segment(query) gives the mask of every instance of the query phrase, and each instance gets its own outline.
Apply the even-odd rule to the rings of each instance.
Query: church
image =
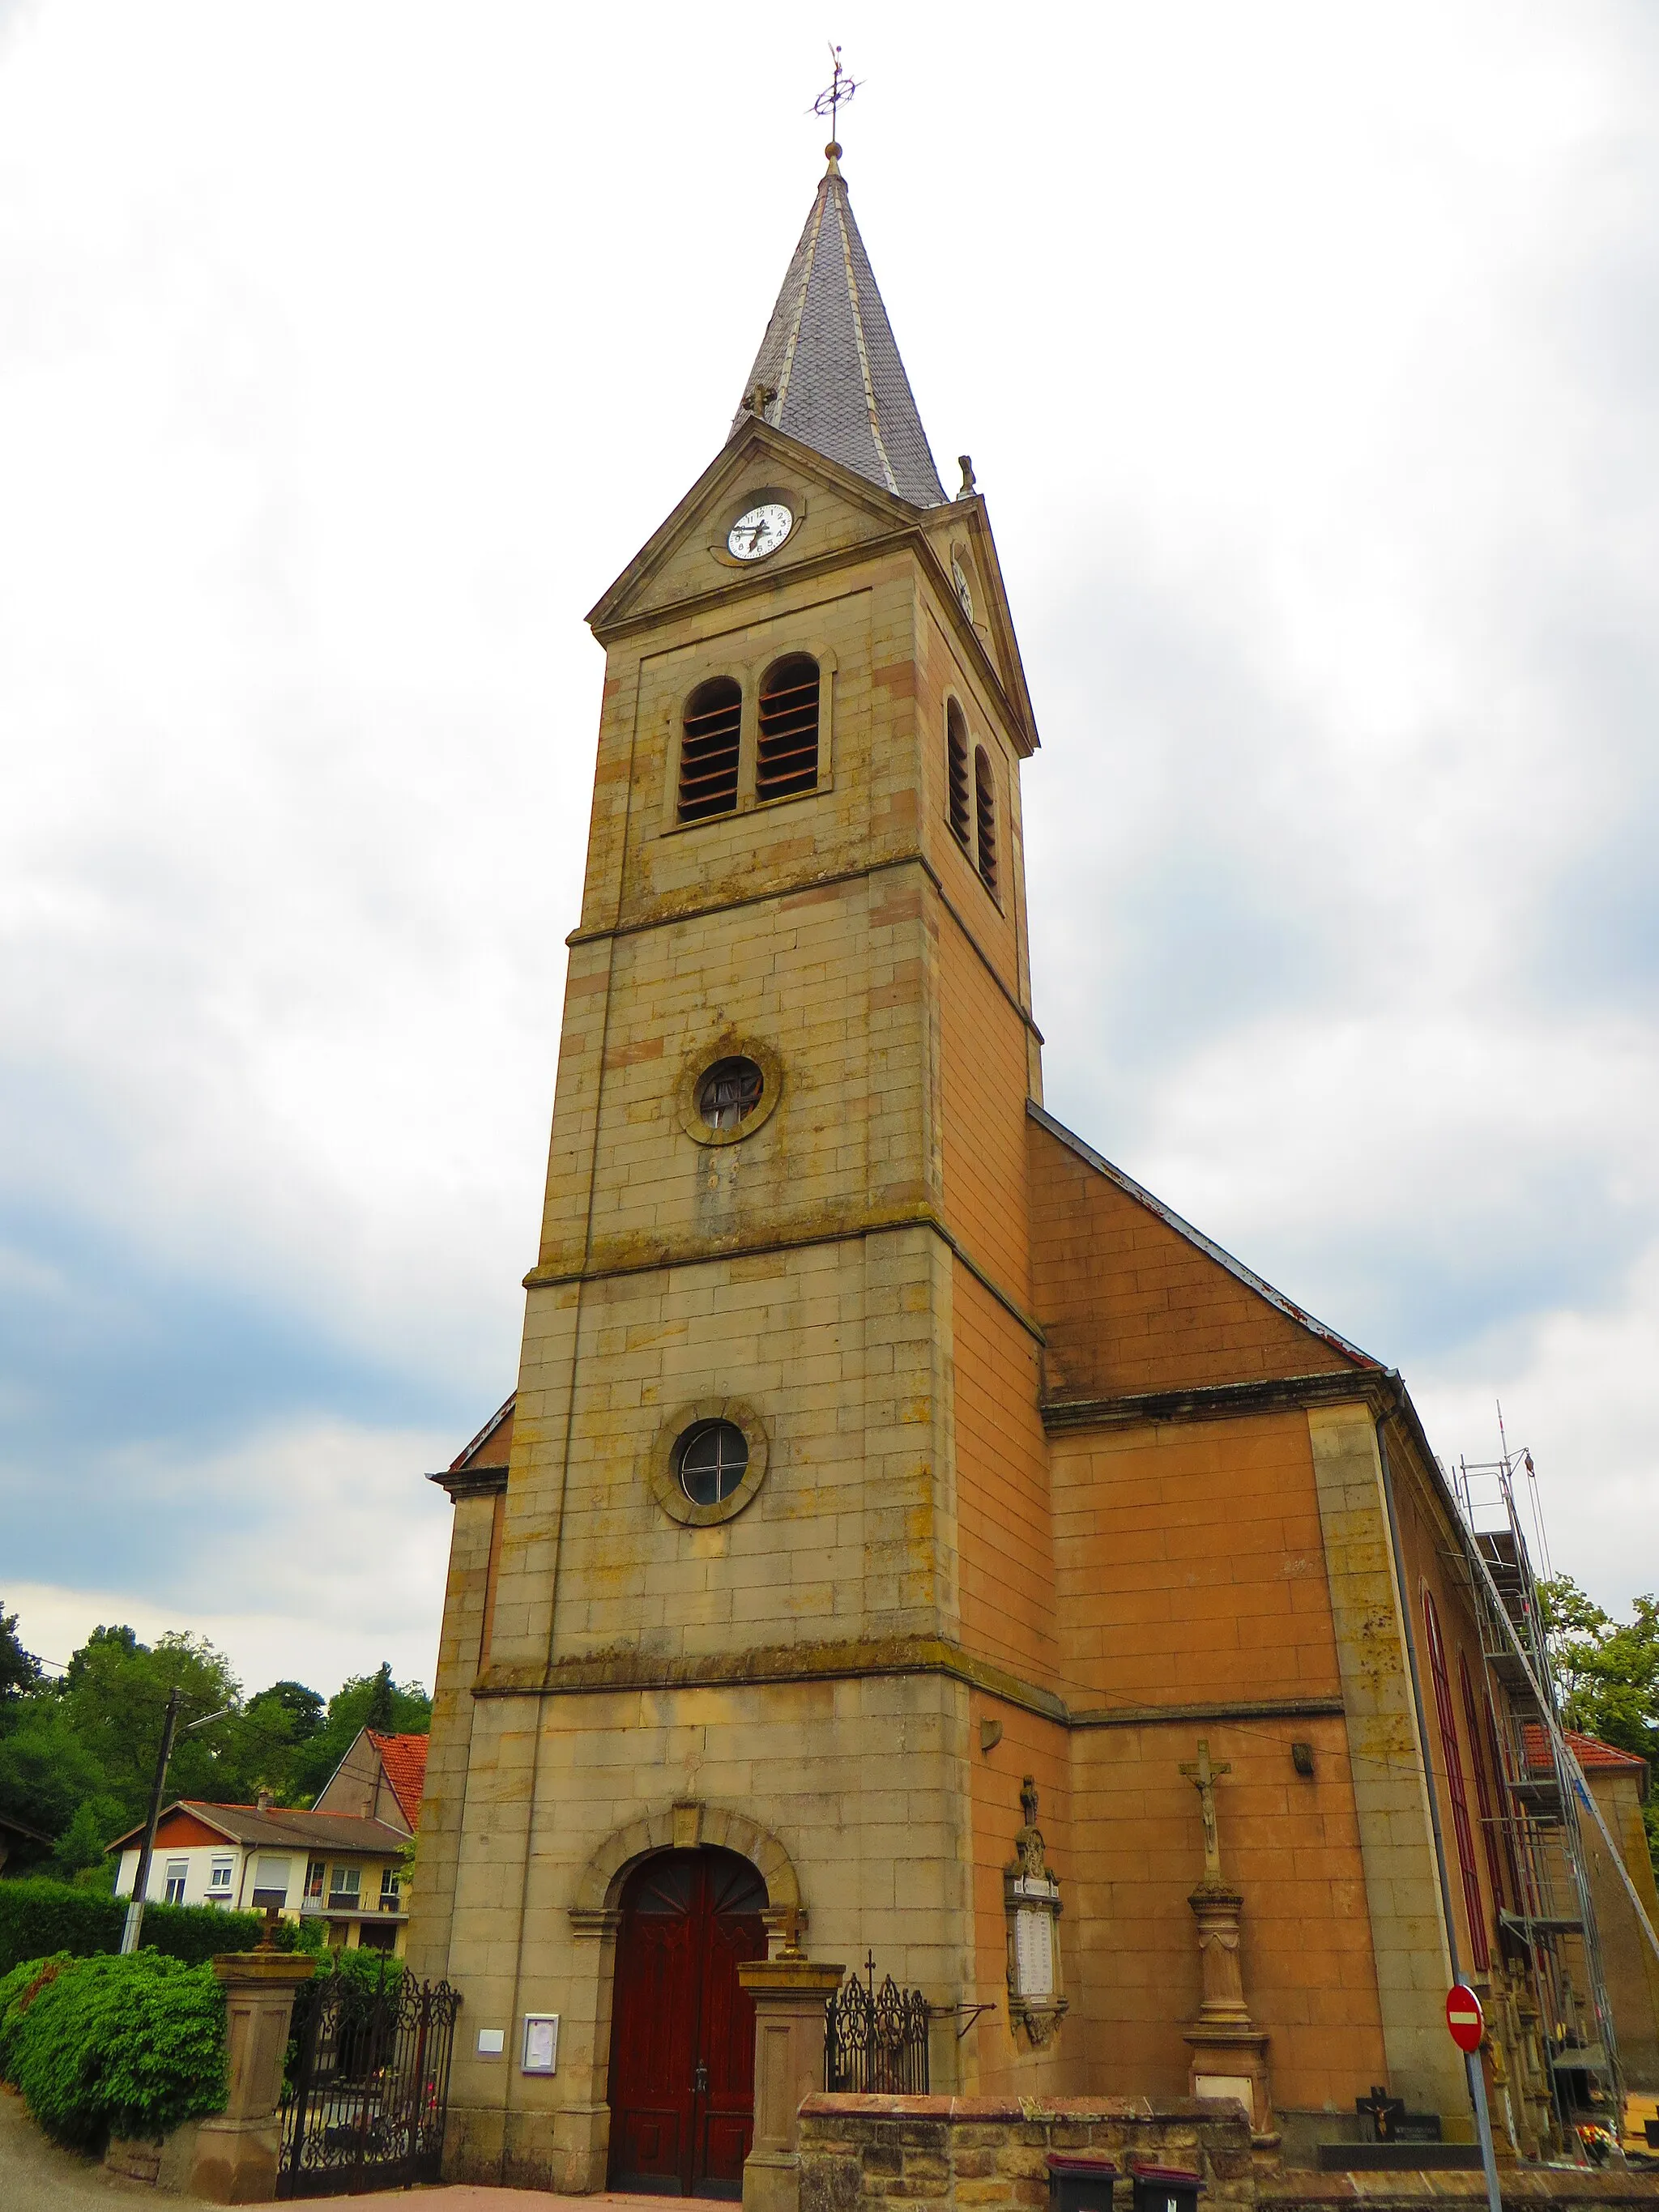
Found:
[[[1472,2139],[1471,2086],[1443,2011],[1460,1974],[1485,1993],[1494,2130],[1513,2156],[1561,2139],[1565,2049],[1580,2099],[1605,2095],[1616,2062],[1586,1912],[1541,1897],[1536,1695],[1522,1638],[1530,1570],[1504,1528],[1477,1535],[1395,1373],[1260,1279],[1047,1111],[1029,955],[1020,784],[1039,738],[987,507],[965,459],[955,492],[940,479],[832,145],[726,441],[587,617],[606,659],[585,883],[570,946],[545,1200],[514,1395],[442,1475],[455,1515],[408,1955],[462,1992],[446,2171],[556,2189],[737,2196],[754,2136],[754,2014],[744,1974],[769,1951],[918,1991],[934,2094],[1233,2097],[1293,2162],[1353,2133],[1357,2104],[1380,2087],[1451,2140]]]

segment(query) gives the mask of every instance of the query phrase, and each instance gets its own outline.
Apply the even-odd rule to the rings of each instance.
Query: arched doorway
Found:
[[[738,2198],[753,2127],[754,2010],[736,1975],[741,1962],[766,1957],[766,1885],[755,1867],[732,1850],[707,1847],[658,1853],[634,1870],[623,1890],[617,1949],[609,2093],[611,2117],[609,2185],[613,2189]]]

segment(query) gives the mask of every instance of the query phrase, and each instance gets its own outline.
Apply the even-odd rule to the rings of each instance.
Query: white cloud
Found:
[[[233,1449],[185,1463],[161,1466],[143,1451],[113,1455],[105,1472],[109,1488],[137,1487],[163,1528],[161,1556],[149,1561],[139,1595],[129,1587],[82,1588],[35,1582],[9,1582],[1,1594],[27,1648],[63,1664],[94,1626],[126,1622],[147,1642],[172,1629],[204,1635],[228,1655],[249,1693],[276,1679],[300,1679],[326,1694],[389,1658],[397,1679],[433,1683],[451,1514],[448,1499],[418,1476],[447,1462],[453,1449],[430,1434],[362,1430],[331,1422],[240,1439]]]

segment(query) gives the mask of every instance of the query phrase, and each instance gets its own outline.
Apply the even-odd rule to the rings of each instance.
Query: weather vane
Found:
[[[832,43],[830,48],[833,64],[832,82],[817,95],[811,112],[820,117],[828,116],[830,120],[832,143],[838,139],[837,112],[840,106],[849,101],[860,86],[842,68],[840,46]]]

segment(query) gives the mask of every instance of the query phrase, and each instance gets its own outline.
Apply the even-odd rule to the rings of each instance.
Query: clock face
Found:
[[[793,517],[788,507],[780,502],[767,502],[747,510],[732,526],[727,536],[728,550],[734,557],[744,561],[757,560],[771,553],[784,542],[793,527]]]
[[[971,623],[974,618],[974,611],[971,593],[965,573],[960,561],[953,556],[951,564],[953,579],[958,599],[966,617]]]

